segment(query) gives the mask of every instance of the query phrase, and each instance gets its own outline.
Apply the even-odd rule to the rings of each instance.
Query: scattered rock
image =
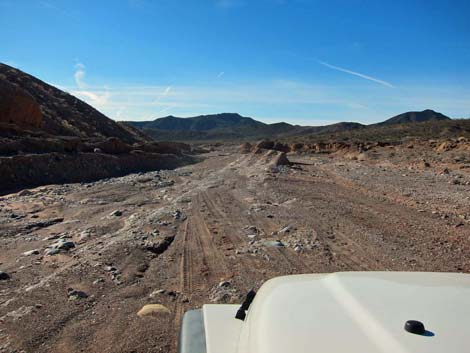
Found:
[[[16,310],[9,312],[5,315],[2,317],[0,317],[0,322],[1,322],[7,318],[9,318],[13,321],[16,321],[29,314],[34,310],[34,306],[22,306]]]
[[[75,247],[75,243],[71,241],[68,241],[64,239],[59,239],[57,242],[50,245],[49,248],[54,249],[62,250],[67,251]]]
[[[40,253],[38,249],[34,249],[29,251],[23,252],[23,254],[21,255],[25,256],[38,255]]]
[[[155,254],[161,254],[165,251],[166,251],[173,241],[175,237],[174,235],[172,236],[167,236],[163,239],[157,242],[149,242],[144,245],[145,249]]]
[[[92,234],[92,230],[88,229],[83,231],[82,231],[79,236],[78,239],[79,242],[83,242],[90,238]]]
[[[294,228],[290,225],[287,225],[287,226],[281,229],[281,231],[280,229],[278,233],[281,234],[288,233]]]
[[[442,175],[446,175],[450,174],[450,172],[448,168],[444,168],[441,173]]]
[[[191,198],[189,197],[185,197],[185,196],[180,198],[176,201],[179,203],[189,203],[191,202]]]
[[[31,223],[25,226],[25,229],[28,230],[43,228],[45,228],[55,224],[63,222],[64,219],[62,218],[53,218],[55,219],[51,219],[35,222]]]
[[[175,210],[177,211],[173,212],[172,217],[173,215],[174,219],[179,220],[185,220],[186,218],[180,210]]]
[[[45,241],[55,240],[59,238],[60,236],[60,234],[53,234],[43,239]]]
[[[88,297],[88,296],[85,292],[78,290],[76,290],[72,288],[68,288],[67,293],[69,300],[73,300],[84,299]]]
[[[252,150],[253,146],[248,142],[243,143],[240,147],[240,151],[243,153],[248,153]]]
[[[232,302],[235,300],[239,301],[239,296],[237,291],[233,287],[229,281],[223,281],[216,286],[212,288],[209,297],[210,301],[216,303],[227,303]]]
[[[223,281],[219,283],[218,286],[221,287],[227,288],[231,286],[231,282],[229,281]]]
[[[30,191],[31,190],[26,189],[21,191],[18,194],[18,196],[30,196],[34,194]]]
[[[291,162],[289,161],[285,152],[280,152],[273,160],[272,165],[276,167],[281,166],[287,166],[291,165]]]
[[[264,245],[268,247],[283,247],[285,246],[280,240],[277,240],[273,241],[264,241],[263,244]]]
[[[114,217],[118,217],[122,216],[122,211],[118,210],[117,210],[113,211],[113,212],[109,214],[109,216]]]
[[[142,273],[147,271],[149,267],[149,265],[145,263],[142,263],[138,265],[136,269],[137,271]]]
[[[96,285],[104,282],[106,281],[102,278],[100,278],[96,279],[94,282],[93,280],[93,285]]]
[[[142,307],[137,314],[140,317],[148,316],[150,315],[165,314],[169,314],[171,313],[169,309],[163,305],[159,304],[147,304]]]
[[[48,256],[52,256],[60,253],[60,250],[58,249],[47,248],[44,252],[44,254]]]
[[[0,272],[0,280],[6,280],[10,279],[10,275],[8,273],[1,271]]]
[[[151,298],[155,297],[159,295],[165,294],[165,290],[163,289],[156,289],[158,290],[154,290],[149,296]]]

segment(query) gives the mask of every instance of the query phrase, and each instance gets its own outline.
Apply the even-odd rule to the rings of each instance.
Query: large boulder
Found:
[[[36,129],[41,127],[43,118],[39,104],[35,100],[28,92],[5,80],[0,78],[0,123],[13,124],[24,129]]]
[[[108,138],[104,141],[96,145],[96,148],[98,148],[103,152],[109,154],[125,154],[130,152],[132,148],[127,144],[123,142],[119,139],[114,137],[109,137],[111,138]]]
[[[275,142],[270,140],[261,140],[263,141],[259,141],[255,146],[255,150],[260,149],[267,149],[269,150],[274,148]]]
[[[289,161],[285,152],[279,152],[274,158],[272,163],[274,167],[275,166],[278,167],[278,166],[291,165],[291,162]]]
[[[248,153],[252,150],[253,146],[248,142],[243,143],[240,147],[241,154],[242,153]]]

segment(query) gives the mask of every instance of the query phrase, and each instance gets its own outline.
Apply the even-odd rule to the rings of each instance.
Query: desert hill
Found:
[[[194,157],[188,156],[191,147],[184,144],[156,142],[139,130],[126,124],[115,122],[81,100],[30,75],[4,64],[0,65],[0,192],[10,191],[20,187],[55,183],[78,182],[88,181],[136,172],[163,169],[170,169],[193,161]]]
[[[389,125],[406,123],[419,122],[432,121],[436,121],[451,120],[450,118],[438,112],[428,109],[420,112],[415,111],[403,113],[393,117],[376,125]]]
[[[237,140],[244,139],[249,140],[267,138],[283,138],[299,136],[346,133],[354,131],[373,130],[379,127],[391,127],[394,132],[396,125],[415,123],[420,123],[430,121],[452,121],[449,117],[429,109],[421,112],[407,112],[388,119],[380,123],[367,125],[354,122],[343,122],[322,126],[305,126],[293,125],[284,122],[269,124],[261,122],[249,117],[244,117],[236,113],[227,113],[207,115],[185,118],[170,116],[156,119],[152,121],[129,121],[124,123],[138,129],[157,140],[199,141],[206,140]]]
[[[52,135],[65,136],[72,136],[84,138],[100,138],[115,137],[127,143],[132,143],[149,139],[143,135],[122,126],[79,99],[26,73],[4,64],[0,63],[0,123],[16,125],[19,129],[38,131]]]

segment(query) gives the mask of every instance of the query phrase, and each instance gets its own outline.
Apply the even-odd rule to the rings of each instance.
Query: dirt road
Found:
[[[222,149],[207,155],[205,162],[171,171],[155,172],[110,179],[94,183],[48,186],[0,198],[0,269],[11,278],[0,281],[0,352],[175,352],[177,333],[183,311],[209,303],[238,302],[252,288],[257,288],[269,278],[285,274],[358,270],[451,271],[470,272],[469,185],[449,183],[445,176],[431,175],[429,171],[410,170],[405,167],[331,159],[325,156],[290,156],[291,160],[299,162],[292,167],[272,167],[268,156],[239,153]],[[137,313],[146,303],[164,304],[172,313],[138,317]]]

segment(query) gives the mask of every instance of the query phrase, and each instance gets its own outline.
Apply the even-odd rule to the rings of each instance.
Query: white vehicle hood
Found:
[[[266,282],[261,288],[250,308],[246,320],[242,321],[233,318],[238,306],[224,306],[212,305],[203,307],[208,353],[306,353],[466,353],[470,352],[470,275],[441,273],[351,272],[320,275],[304,275],[281,277]],[[423,335],[412,334],[404,330],[406,320],[420,320],[428,331]]]

